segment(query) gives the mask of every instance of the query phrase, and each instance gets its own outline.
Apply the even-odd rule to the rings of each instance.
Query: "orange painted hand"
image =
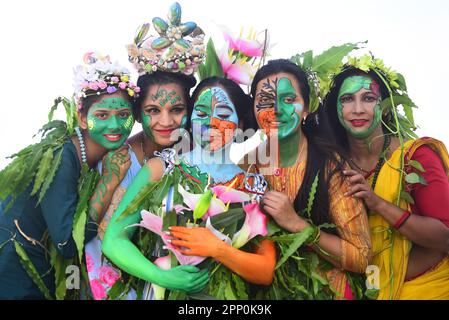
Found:
[[[209,229],[202,227],[189,228],[177,226],[173,226],[169,228],[170,232],[173,237],[171,243],[178,248],[181,253],[187,255],[191,255],[215,258],[226,244],[214,235]]]

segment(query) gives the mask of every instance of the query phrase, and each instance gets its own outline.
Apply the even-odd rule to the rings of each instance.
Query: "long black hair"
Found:
[[[294,201],[294,206],[296,211],[300,211],[306,208],[309,195],[314,179],[318,174],[318,185],[311,213],[311,218],[315,225],[332,222],[329,212],[330,207],[329,192],[329,181],[336,172],[343,169],[344,161],[345,157],[339,149],[329,129],[328,119],[320,106],[316,112],[310,113],[302,123],[301,128],[308,141],[307,160],[303,181]],[[304,100],[304,109],[308,112],[310,97],[310,88],[307,79],[306,73],[291,61],[284,59],[279,59],[275,60],[271,60],[256,73],[251,88],[251,95],[255,97],[257,85],[262,80],[272,75],[284,72],[294,76],[298,82],[300,91]],[[331,233],[336,233],[336,230],[330,230]]]
[[[137,86],[140,87],[140,95],[136,100],[133,105],[133,113],[136,119],[140,120],[140,116],[142,104],[146,99],[149,93],[150,89],[153,85],[164,85],[174,83],[178,85],[182,88],[183,92],[184,98],[187,104],[187,111],[190,112],[192,105],[190,95],[190,90],[194,87],[196,83],[196,78],[192,75],[186,75],[182,73],[174,73],[162,71],[157,71],[150,74],[146,73],[138,77]]]
[[[370,70],[367,73],[361,70],[353,67],[347,67],[340,73],[335,76],[330,90],[324,101],[324,112],[329,120],[330,127],[337,142],[345,152],[349,152],[349,143],[346,129],[341,124],[338,117],[337,102],[339,91],[345,79],[354,76],[369,76],[379,84],[380,88],[380,92],[382,100],[389,96],[388,89],[378,75],[374,71]],[[388,122],[388,118],[392,116],[390,112],[382,117]],[[383,132],[387,132],[383,124]]]
[[[253,107],[253,101],[251,97],[245,93],[241,87],[236,83],[232,80],[220,77],[213,76],[202,80],[197,86],[192,94],[192,102],[196,101],[200,93],[206,88],[217,86],[222,87],[226,92],[235,106],[237,114],[239,119],[243,124],[243,131],[250,129],[256,130],[257,126],[254,115],[251,111]],[[190,109],[188,116],[189,122],[190,123],[192,113],[194,109]]]

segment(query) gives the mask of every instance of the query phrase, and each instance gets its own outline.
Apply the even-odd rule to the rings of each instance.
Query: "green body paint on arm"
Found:
[[[130,274],[144,280],[172,290],[192,291],[196,291],[204,286],[205,282],[198,282],[198,285],[193,285],[192,280],[205,276],[205,272],[198,272],[197,268],[189,266],[179,266],[169,270],[161,270],[143,255],[137,247],[132,243],[131,238],[137,229],[137,227],[126,228],[127,226],[138,223],[141,221],[140,209],[134,213],[118,221],[117,220],[126,208],[135,198],[139,192],[151,179],[151,169],[145,164],[136,176],[132,183],[128,188],[120,204],[114,213],[108,226],[102,244],[102,251],[111,261],[121,269]],[[190,270],[191,277],[187,276],[186,269]]]

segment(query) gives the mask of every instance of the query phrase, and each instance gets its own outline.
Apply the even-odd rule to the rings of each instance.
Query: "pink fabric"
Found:
[[[347,300],[355,300],[355,298],[350,287],[349,282],[350,281],[346,281],[346,285],[345,289],[344,298]]]

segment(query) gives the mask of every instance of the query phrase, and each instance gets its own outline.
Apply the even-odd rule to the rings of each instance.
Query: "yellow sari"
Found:
[[[449,299],[449,257],[444,258],[436,267],[415,279],[405,282],[405,275],[407,270],[409,255],[412,246],[411,242],[396,230],[392,228],[382,216],[375,212],[370,212],[369,221],[374,256],[371,264],[379,267],[379,294],[377,299],[381,300],[390,299]],[[403,148],[399,147],[386,162],[380,170],[374,192],[388,202],[396,204],[399,191],[401,159],[407,154],[409,160],[417,148],[425,144],[433,149],[440,157],[444,164],[446,173],[449,178],[449,155],[443,143],[437,140],[429,138],[422,138],[417,140],[412,140],[405,143]],[[402,209],[410,210],[409,206],[402,198],[399,205]]]

